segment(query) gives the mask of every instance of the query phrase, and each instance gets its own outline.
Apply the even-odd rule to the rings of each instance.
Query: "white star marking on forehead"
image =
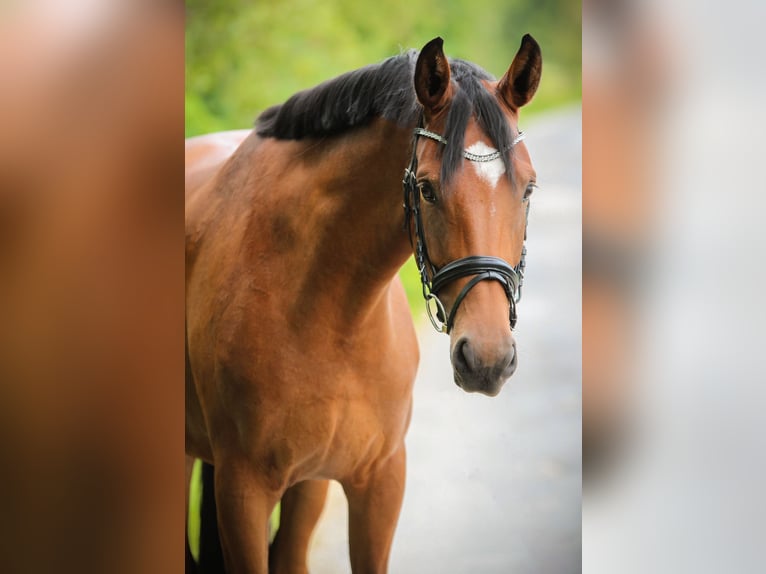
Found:
[[[485,162],[480,162],[470,161],[476,171],[477,175],[493,187],[496,187],[498,180],[505,172],[505,167],[501,157],[491,161]],[[477,141],[465,150],[470,153],[478,155],[487,155],[498,151],[482,142]]]

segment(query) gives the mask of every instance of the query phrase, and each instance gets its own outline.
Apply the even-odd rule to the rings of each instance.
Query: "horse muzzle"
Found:
[[[476,392],[495,397],[500,391],[504,383],[515,372],[518,362],[515,342],[509,337],[501,344],[489,349],[484,348],[477,342],[468,337],[461,337],[453,346],[451,354],[455,383],[466,392]]]

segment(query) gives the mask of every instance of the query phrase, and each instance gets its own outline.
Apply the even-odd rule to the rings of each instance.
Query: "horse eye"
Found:
[[[538,186],[534,183],[529,183],[525,191],[523,199],[525,201],[529,199],[533,192]]]
[[[433,185],[427,181],[419,183],[419,188],[422,196],[425,201],[429,203],[435,203],[437,199],[435,191]]]

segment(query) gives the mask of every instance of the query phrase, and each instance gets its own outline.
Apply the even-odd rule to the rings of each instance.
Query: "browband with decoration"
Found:
[[[467,159],[476,162],[487,162],[492,161],[501,157],[501,152],[497,151],[487,154],[480,155],[464,150],[462,155]],[[447,139],[438,134],[419,127],[416,127],[414,131],[416,135],[420,135],[431,139],[445,145],[448,143]],[[526,138],[523,132],[519,131],[517,136],[511,143],[510,147],[514,146]]]

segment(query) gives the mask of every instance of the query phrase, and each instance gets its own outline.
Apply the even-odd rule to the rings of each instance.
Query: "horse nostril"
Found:
[[[467,339],[463,338],[457,343],[453,352],[453,365],[459,370],[463,372],[474,372],[476,369],[476,357],[473,349]]]
[[[517,358],[516,347],[515,342],[511,347],[507,355],[506,354],[505,365],[506,365],[502,370],[501,376],[505,377],[509,377],[515,372],[517,365]]]

